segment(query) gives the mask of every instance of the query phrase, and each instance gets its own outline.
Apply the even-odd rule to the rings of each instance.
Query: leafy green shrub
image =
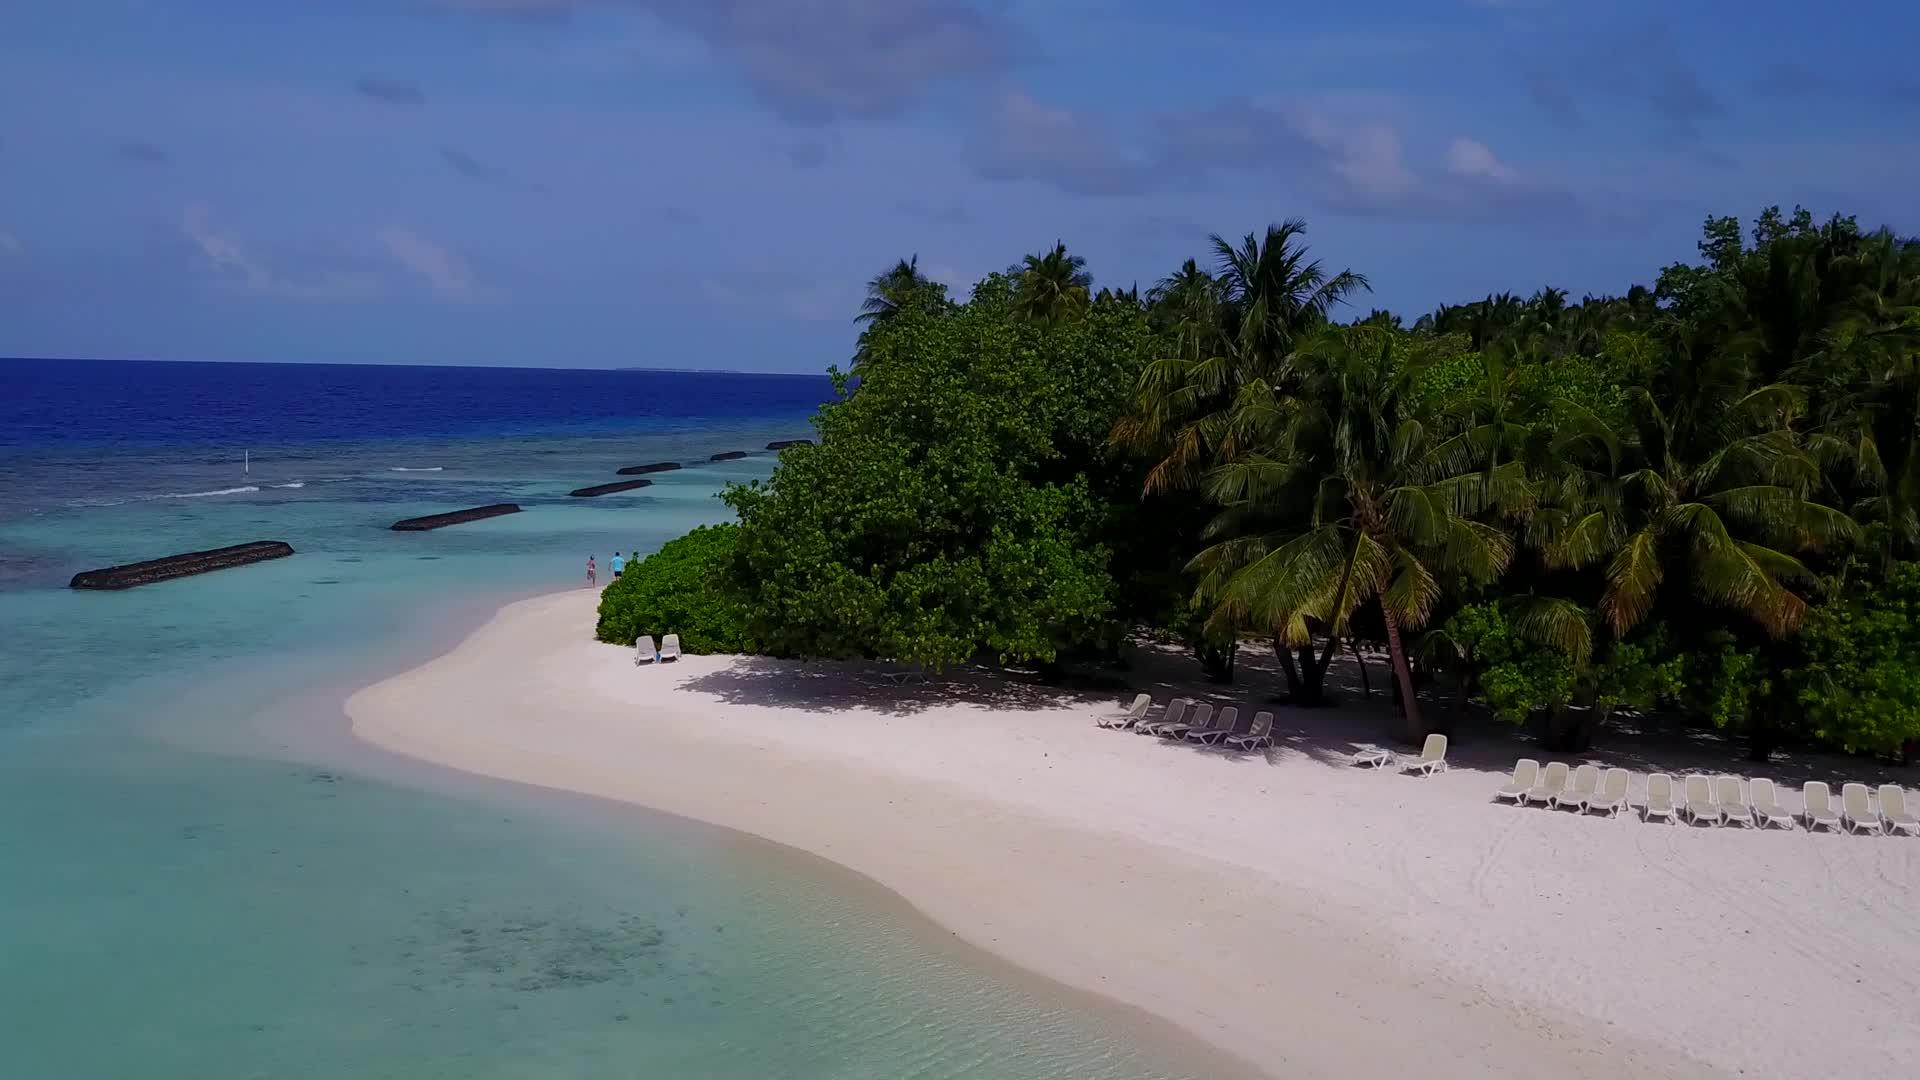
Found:
[[[667,633],[678,633],[683,651],[692,654],[753,652],[746,630],[747,612],[738,599],[721,589],[715,570],[733,555],[738,529],[733,524],[699,527],[632,565],[602,592],[596,635],[600,641],[632,646],[640,634],[652,635],[657,641]]]
[[[1883,580],[1855,588],[1810,611],[1796,640],[1804,661],[1787,673],[1791,688],[1815,738],[1847,749],[1894,753],[1910,740],[1920,738],[1920,564],[1896,563]]]
[[[1462,663],[1495,716],[1510,723],[1522,723],[1537,709],[1561,709],[1573,699],[1578,671],[1570,658],[1553,647],[1526,639],[1497,603],[1465,605],[1442,626],[1461,654]]]
[[[881,657],[947,668],[979,655],[1054,662],[1062,653],[1119,639],[1105,527],[1109,516],[1095,479],[1110,474],[1107,433],[1154,345],[1139,309],[1108,304],[1057,322],[1040,323],[1022,315],[1004,277],[983,281],[966,305],[900,310],[863,333],[857,392],[823,409],[817,420],[820,442],[787,451],[768,484],[732,487],[724,496],[740,517],[740,539],[726,575],[735,591],[750,598],[752,638],[772,654],[814,657]]]

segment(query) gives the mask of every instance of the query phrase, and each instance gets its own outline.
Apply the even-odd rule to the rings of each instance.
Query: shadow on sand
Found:
[[[1327,675],[1328,705],[1310,709],[1275,703],[1286,683],[1270,650],[1243,648],[1232,685],[1207,682],[1191,655],[1178,647],[1140,644],[1128,650],[1125,690],[1087,689],[1043,681],[1038,672],[969,665],[901,685],[889,678],[907,670],[874,662],[798,661],[743,656],[724,669],[690,679],[687,688],[735,705],[780,706],[820,713],[854,708],[903,718],[957,703],[1004,713],[1031,713],[1035,728],[1058,725],[1060,712],[1102,711],[1122,707],[1138,692],[1152,693],[1156,711],[1176,696],[1238,708],[1243,721],[1262,709],[1275,712],[1274,749],[1264,752],[1234,752],[1169,742],[1167,752],[1192,752],[1251,762],[1276,760],[1286,754],[1304,755],[1331,765],[1346,765],[1360,749],[1399,746],[1399,715],[1390,695],[1390,673],[1383,656],[1366,656],[1366,691],[1359,662],[1351,655],[1338,657]],[[1575,755],[1545,751],[1535,732],[1497,721],[1477,708],[1458,713],[1446,694],[1421,694],[1422,707],[1450,730],[1449,765],[1504,775],[1519,757],[1623,767],[1637,772],[1757,774],[1794,787],[1811,780],[1914,784],[1917,770],[1865,757],[1799,749],[1781,749],[1764,765],[1746,760],[1745,747],[1719,733],[1665,725],[1656,718],[1616,716],[1598,734],[1592,749]],[[1146,738],[1119,732],[1115,738]]]

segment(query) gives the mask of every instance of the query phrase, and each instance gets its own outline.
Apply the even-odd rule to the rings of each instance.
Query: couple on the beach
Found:
[[[622,574],[625,561],[622,557],[620,552],[616,551],[613,556],[610,565],[613,578],[617,580]],[[596,582],[596,567],[594,555],[590,554],[587,563],[586,571],[587,585],[591,588]]]

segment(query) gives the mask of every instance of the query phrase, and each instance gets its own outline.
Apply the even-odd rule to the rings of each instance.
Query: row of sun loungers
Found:
[[[1657,772],[1648,776],[1647,793],[1640,807],[1642,820],[1789,828],[1802,821],[1809,830],[1920,834],[1920,819],[1907,809],[1905,790],[1894,784],[1881,785],[1876,802],[1865,783],[1844,783],[1838,810],[1834,807],[1829,785],[1814,780],[1803,785],[1804,809],[1798,817],[1780,804],[1774,782],[1761,777],[1744,783],[1738,776],[1693,774],[1684,777],[1684,799],[1676,799],[1672,776]],[[1148,719],[1152,697],[1142,692],[1127,710],[1099,719],[1101,727],[1210,746],[1247,750],[1272,746],[1273,712],[1261,710],[1243,724],[1237,707],[1173,699],[1158,718]],[[1552,762],[1543,769],[1535,759],[1519,759],[1510,781],[1494,794],[1495,800],[1616,816],[1629,807],[1629,770]],[[1447,769],[1448,736],[1437,733],[1428,735],[1418,758],[1402,759],[1389,750],[1365,750],[1353,757],[1353,764],[1430,775]]]
[[[1676,799],[1672,776],[1659,773],[1649,775],[1641,815],[1643,820],[1765,828],[1772,825],[1792,829],[1798,820],[1811,830],[1883,833],[1900,832],[1920,836],[1920,819],[1907,809],[1904,789],[1890,783],[1879,787],[1877,808],[1866,784],[1848,783],[1842,786],[1839,809],[1834,808],[1830,787],[1825,782],[1811,781],[1803,785],[1804,809],[1798,817],[1780,804],[1774,782],[1761,777],[1744,783],[1738,776],[1691,774],[1683,779],[1684,799]],[[1603,772],[1589,763],[1573,769],[1563,762],[1550,762],[1543,771],[1536,760],[1520,759],[1509,782],[1493,794],[1496,801],[1616,815],[1628,806],[1627,794],[1630,776],[1626,769],[1611,768]]]
[[[1237,706],[1227,706],[1218,710],[1210,703],[1193,703],[1185,699],[1173,699],[1158,718],[1147,719],[1152,704],[1151,695],[1142,693],[1126,711],[1099,720],[1100,726],[1145,735],[1155,735],[1169,740],[1240,750],[1260,749],[1271,745],[1274,714],[1270,711],[1258,711],[1243,723]]]

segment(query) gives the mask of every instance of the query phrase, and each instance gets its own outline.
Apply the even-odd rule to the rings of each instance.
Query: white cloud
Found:
[[[252,292],[303,302],[332,302],[368,299],[378,294],[378,281],[368,274],[326,272],[307,277],[290,277],[278,272],[239,239],[216,222],[209,206],[196,203],[185,208],[181,225],[182,232],[217,275]]]
[[[0,229],[0,256],[13,256],[21,254],[24,249],[20,241],[12,233]]]
[[[1483,143],[1464,137],[1455,137],[1449,146],[1445,162],[1448,172],[1464,179],[1504,183],[1512,183],[1518,179],[1518,173],[1499,160],[1490,148]]]
[[[1021,90],[1008,90],[997,98],[974,145],[975,169],[985,178],[995,180],[1033,180],[1051,183],[1070,194],[1100,196],[1139,194],[1156,180],[1144,163],[1129,156],[1095,115],[1039,102]]]
[[[928,279],[947,286],[949,290],[949,295],[957,299],[965,299],[972,287],[985,277],[985,273],[971,274],[951,264],[940,262],[930,262],[922,268],[922,272]]]
[[[472,302],[480,298],[478,287],[470,270],[460,258],[443,246],[409,228],[390,225],[379,230],[377,236],[386,253],[403,268],[423,281],[436,298],[451,302]]]
[[[1169,168],[1185,168],[1191,176],[1210,171],[1268,172],[1296,178],[1328,208],[1343,212],[1457,219],[1509,217],[1521,212],[1561,217],[1588,210],[1569,188],[1549,178],[1531,175],[1502,161],[1487,144],[1462,136],[1454,137],[1437,160],[1407,154],[1398,125],[1360,110],[1309,101],[1235,99],[1160,117],[1158,129],[1162,147],[1157,157]]]

